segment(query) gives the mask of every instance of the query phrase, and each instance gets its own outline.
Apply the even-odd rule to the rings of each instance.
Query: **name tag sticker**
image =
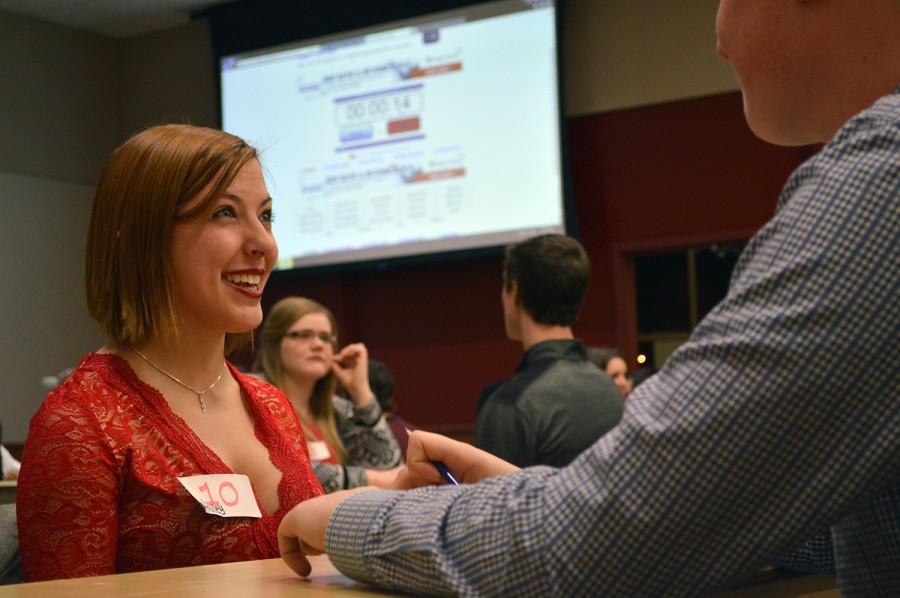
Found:
[[[179,481],[206,511],[207,513],[223,517],[249,517],[260,518],[262,514],[256,502],[249,478],[245,475],[239,474],[212,474],[178,477]]]
[[[332,455],[326,443],[322,441],[311,441],[307,443],[310,460],[319,462],[327,459]]]

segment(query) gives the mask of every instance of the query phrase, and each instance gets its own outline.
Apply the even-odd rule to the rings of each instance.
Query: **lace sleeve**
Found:
[[[378,403],[374,401],[363,407],[356,407],[351,401],[338,397],[334,397],[334,405],[338,431],[348,454],[347,465],[351,465],[375,469],[387,469],[399,465],[402,460],[402,454]]]
[[[115,459],[99,434],[96,420],[62,387],[49,396],[31,422],[29,434],[26,442],[17,490],[17,514],[23,575],[26,581],[108,574],[116,572],[118,489]]]

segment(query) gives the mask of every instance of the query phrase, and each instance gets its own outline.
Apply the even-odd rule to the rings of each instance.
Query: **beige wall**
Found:
[[[81,355],[102,345],[103,338],[93,321],[87,315],[84,306],[82,259],[92,191],[91,186],[46,177],[0,172],[0,200],[3,212],[0,224],[0,265],[4,281],[0,298],[0,324],[5,340],[0,345],[0,374],[3,378],[3,398],[0,403],[4,442],[24,441],[27,422],[47,391],[40,384],[42,378],[74,366]]]
[[[218,125],[214,64],[207,29],[205,22],[197,22],[182,27],[124,40],[120,44],[121,99],[121,136],[125,138],[147,126],[164,122],[187,122],[197,125],[213,127]]]
[[[0,295],[0,328],[4,337],[0,349],[0,376],[4,381],[0,410],[5,442],[24,441],[28,420],[44,395],[40,380],[74,364],[83,352],[98,347],[102,339],[83,307],[82,277],[85,234],[92,189],[103,159],[119,136],[118,69],[116,43],[112,40],[0,12],[0,152],[0,269],[4,281]]]
[[[659,0],[569,0],[565,17],[566,38],[563,48],[565,53],[566,111],[569,117],[714,94],[737,89],[735,81],[728,66],[719,60],[715,52],[715,15],[719,0],[681,0],[674,2]]]
[[[84,310],[82,284],[84,240],[92,189],[104,157],[132,132],[155,122],[187,122],[214,127],[217,113],[211,52],[205,23],[201,22],[135,38],[115,40],[0,12],[0,199],[4,214],[0,221],[1,266],[5,282],[0,293],[0,324],[5,340],[0,358],[0,376],[5,382],[0,414],[7,442],[23,442],[28,420],[43,398],[40,379],[75,364],[82,354],[102,344],[102,338]],[[565,44],[566,113],[573,116],[700,96],[735,89],[729,70],[715,58],[713,24],[717,0],[685,0],[670,3],[659,0],[569,0],[565,24],[568,32]]]
[[[112,40],[18,16],[0,13],[0,115],[0,170],[43,176],[84,183],[94,182],[108,148],[114,143],[119,131],[118,110],[116,43]]]
[[[215,127],[216,111],[212,57],[205,24],[198,23],[132,39],[118,40],[0,12],[0,148],[0,249],[0,271],[6,281],[0,292],[0,327],[5,337],[0,349],[0,376],[5,381],[0,410],[5,442],[24,442],[28,421],[45,394],[40,379],[75,365],[82,355],[102,345],[104,339],[84,308],[83,255],[92,194],[102,163],[111,150],[135,130],[157,122],[186,122]]]

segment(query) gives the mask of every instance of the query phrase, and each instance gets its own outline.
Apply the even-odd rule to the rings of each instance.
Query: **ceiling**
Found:
[[[0,10],[27,16],[77,29],[89,31],[116,38],[130,37],[185,24],[190,21],[190,13],[214,5],[223,3],[227,0],[0,0]]]

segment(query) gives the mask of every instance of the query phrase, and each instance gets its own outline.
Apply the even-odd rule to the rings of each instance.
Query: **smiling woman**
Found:
[[[224,356],[247,340],[262,318],[260,298],[278,252],[271,230],[272,206],[255,150],[238,137],[215,130],[182,125],[165,125],[144,130],[115,150],[104,169],[95,196],[87,243],[86,284],[89,310],[107,334],[110,343],[84,358],[63,384],[50,393],[33,420],[26,443],[17,498],[23,573],[27,581],[273,557],[278,555],[275,531],[283,515],[298,502],[323,493],[310,467],[300,424],[287,398],[275,387],[236,371]]]

